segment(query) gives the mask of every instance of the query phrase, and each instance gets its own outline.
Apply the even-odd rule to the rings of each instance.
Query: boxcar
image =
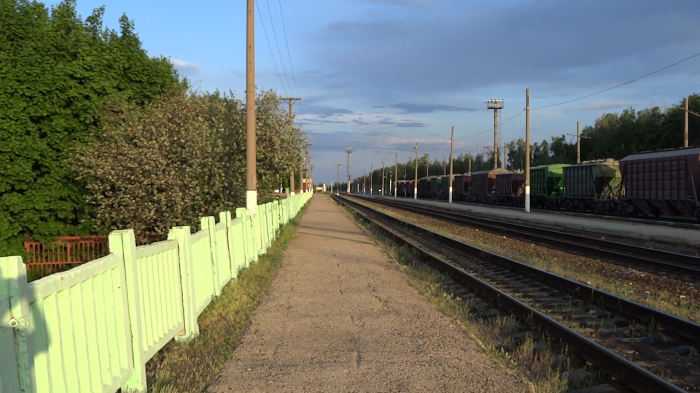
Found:
[[[430,189],[430,178],[428,177],[424,177],[419,179],[418,188],[418,198],[427,198],[429,197]]]
[[[436,199],[441,189],[441,178],[438,176],[430,176],[430,188],[429,195],[428,197],[432,199]]]
[[[531,203],[533,207],[548,208],[558,208],[560,200],[564,192],[563,168],[569,166],[569,164],[554,164],[535,167],[530,169]]]
[[[622,176],[624,195],[621,199],[624,204],[621,208],[621,212],[627,214],[639,212],[650,215],[678,215],[694,217],[700,220],[700,148],[684,148],[678,149],[637,154],[630,155],[620,160],[620,169]]]
[[[500,168],[492,170],[475,172],[471,174],[471,187],[468,199],[469,201],[485,203],[491,203],[493,200],[489,197],[495,194],[496,182],[496,174],[507,172],[505,169]]]
[[[464,201],[466,195],[468,195],[471,182],[471,175],[465,174],[460,175],[455,175],[453,183],[454,184],[453,189],[453,200]]]
[[[564,195],[562,201],[563,207],[568,210],[573,209],[588,210],[600,213],[611,213],[617,211],[617,199],[619,195],[621,183],[621,175],[619,169],[619,162],[611,159],[606,160],[588,161],[580,164],[572,165],[563,168],[564,184]]]
[[[440,188],[437,197],[438,199],[442,199],[446,200],[449,199],[449,195],[450,189],[449,191],[450,183],[450,175],[442,175],[444,176],[440,176]],[[454,181],[455,177],[453,174],[452,178],[453,182],[453,190],[454,188]]]
[[[496,187],[495,202],[499,204],[519,206],[524,204],[525,173],[520,172],[508,172],[504,173],[496,174]]]

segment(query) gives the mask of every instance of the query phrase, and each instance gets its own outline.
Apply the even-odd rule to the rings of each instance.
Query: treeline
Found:
[[[187,80],[181,80],[168,59],[148,56],[134,30],[134,24],[124,14],[119,21],[119,31],[103,28],[102,23],[104,8],[97,9],[84,21],[76,14],[75,1],[65,1],[50,9],[40,2],[22,0],[0,0],[0,154],[0,256],[22,254],[22,241],[32,238],[47,243],[57,236],[103,234],[113,229],[130,227],[139,232],[162,232],[175,225],[196,225],[199,217],[242,206],[245,193],[245,104],[232,94],[191,92]],[[258,176],[259,200],[264,202],[274,188],[301,160],[301,132],[279,106],[280,100],[273,91],[259,93],[257,99]]]
[[[582,138],[581,147],[581,161],[611,158],[620,159],[628,155],[645,151],[683,147],[685,115],[683,110],[675,107],[665,109],[656,106],[638,111],[632,108],[627,109],[620,113],[606,113],[596,120],[594,125],[584,126],[580,133],[588,138]],[[531,166],[536,166],[561,163],[575,164],[577,159],[576,137],[568,136],[574,132],[568,131],[559,136],[554,136],[539,143],[530,144]],[[493,169],[493,153],[473,154],[475,153],[455,153],[453,173],[458,174]],[[442,160],[435,159],[431,162],[429,153],[425,153],[418,161],[418,178],[449,173],[449,156],[444,165]],[[525,140],[521,138],[507,143],[508,151],[507,166],[509,170],[525,170]],[[690,113],[689,118],[689,146],[700,146],[700,118]],[[415,159],[398,165],[398,180],[413,180],[415,176]],[[700,114],[700,95],[692,94],[689,98],[689,110]],[[372,179],[375,191],[382,181],[381,168],[368,175]],[[386,169],[386,184],[388,189],[388,178],[394,176],[394,165]],[[503,151],[499,151],[498,168],[502,166]],[[682,98],[677,105],[683,107]]]

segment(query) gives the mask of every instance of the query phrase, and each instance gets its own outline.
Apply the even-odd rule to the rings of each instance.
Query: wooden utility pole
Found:
[[[255,58],[254,35],[254,0],[247,0],[247,10],[246,61],[247,65],[246,70],[246,148],[246,208],[255,213],[257,205],[257,189],[256,146],[255,87]]]
[[[426,177],[429,177],[429,168],[430,164],[429,160],[430,156],[429,154],[426,154],[427,159],[426,162]]]
[[[396,199],[397,195],[397,188],[396,183],[398,180],[398,153],[395,153],[395,171],[394,175],[395,179],[394,188],[394,196]]]
[[[684,99],[684,105],[685,109],[684,114],[685,114],[684,121],[684,143],[683,147],[688,147],[689,141],[689,115],[688,117],[689,109],[689,98],[685,98],[687,99]]]
[[[367,178],[366,167],[364,167],[363,185],[363,194],[366,194],[366,182]]]
[[[443,158],[443,175],[447,174],[446,173],[446,165],[445,158]]]
[[[591,139],[590,137],[583,135],[580,134],[580,123],[581,122],[577,121],[577,131],[575,135],[577,139],[577,164],[581,163],[580,162],[580,153],[581,139]],[[566,135],[574,136],[574,134],[568,134]]]
[[[468,155],[469,157],[468,174],[471,175],[472,171],[472,160],[471,153],[470,151]]]
[[[415,145],[415,171],[414,192],[414,199],[417,199],[418,176],[418,150],[419,146],[417,142]]]
[[[288,112],[290,119],[290,127],[293,127],[293,102],[299,100],[301,100],[301,98],[281,98],[281,100],[288,100],[289,102],[289,107]],[[290,195],[294,197],[294,185],[295,181],[294,174],[294,170],[292,167],[290,174]],[[331,192],[332,194],[332,189]]]
[[[370,182],[370,193],[372,196],[373,192],[373,164],[371,164],[370,175],[369,184]]]
[[[525,174],[525,211],[530,212],[530,147],[530,99],[529,88],[526,88],[526,135]]]
[[[450,143],[451,144],[450,151],[450,164],[449,169],[450,167],[449,176],[449,187],[448,191],[449,193],[448,195],[449,203],[452,203],[453,185],[453,155],[454,133],[454,126],[452,126],[452,129]]]

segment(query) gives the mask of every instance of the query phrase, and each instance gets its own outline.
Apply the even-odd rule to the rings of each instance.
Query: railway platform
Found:
[[[667,225],[618,220],[613,217],[600,216],[596,217],[586,217],[570,215],[553,211],[532,210],[527,214],[522,208],[506,208],[499,206],[483,205],[472,203],[454,203],[450,205],[445,201],[405,198],[399,196],[398,201],[411,202],[444,208],[448,207],[486,216],[492,215],[518,222],[530,222],[548,225],[553,225],[572,229],[638,238],[655,240],[670,243],[684,243],[691,246],[700,246],[700,230]],[[368,195],[358,194],[358,196],[395,199],[389,196]]]
[[[402,392],[419,391],[501,392],[529,392],[528,383],[499,366],[471,339],[463,327],[440,311],[413,288],[394,262],[326,195],[316,195],[302,218],[294,239],[285,252],[285,259],[251,319],[251,324],[230,359],[209,387],[208,392],[251,391],[316,391],[339,392],[362,391]]]

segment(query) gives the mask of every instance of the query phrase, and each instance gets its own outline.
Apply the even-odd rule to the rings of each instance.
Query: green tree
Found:
[[[76,181],[75,175],[67,166],[70,148],[87,141],[91,133],[99,132],[107,121],[117,120],[123,108],[131,104],[141,105],[152,100],[169,87],[178,83],[178,77],[171,64],[164,58],[150,58],[142,48],[131,21],[124,15],[120,20],[120,32],[102,28],[103,8],[97,9],[83,22],[77,14],[74,1],[65,1],[50,10],[42,3],[25,0],[0,0],[0,81],[0,219],[0,256],[22,253],[22,240],[30,236],[42,241],[48,241],[54,236],[86,233],[91,228],[83,223],[90,216],[90,210],[84,199],[84,184]]]

